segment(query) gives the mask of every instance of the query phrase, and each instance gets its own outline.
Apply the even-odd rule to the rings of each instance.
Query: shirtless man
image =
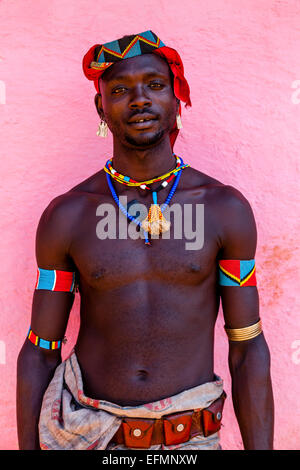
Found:
[[[36,240],[36,255],[38,267],[46,273],[75,272],[81,298],[79,333],[72,362],[66,366],[61,361],[60,344],[55,343],[54,350],[42,345],[63,338],[74,299],[74,292],[52,291],[44,285],[34,291],[31,322],[32,336],[26,339],[18,358],[17,410],[19,443],[21,449],[60,448],[128,448],[145,435],[148,445],[141,440],[138,448],[180,448],[183,441],[187,448],[212,449],[220,448],[214,422],[221,419],[221,412],[216,413],[210,424],[214,432],[205,431],[204,419],[196,426],[194,413],[192,424],[184,413],[196,397],[195,409],[206,409],[222,395],[222,380],[214,375],[214,329],[221,297],[225,323],[229,337],[229,364],[232,381],[232,394],[234,407],[245,449],[273,449],[273,403],[269,351],[262,332],[258,327],[259,315],[258,293],[255,284],[237,285],[219,282],[219,261],[227,260],[254,260],[256,247],[256,225],[250,205],[240,192],[191,167],[183,169],[171,204],[204,205],[204,243],[200,250],[187,250],[185,238],[175,238],[171,226],[169,239],[149,235],[149,247],[143,239],[99,239],[96,233],[97,209],[101,204],[115,205],[108,182],[108,172],[101,170],[66,193],[55,198],[44,211],[39,223]],[[150,180],[174,169],[174,157],[170,139],[179,111],[178,80],[184,83],[183,68],[160,55],[141,48],[151,32],[140,34],[141,52],[115,61],[94,79],[98,92],[94,100],[103,125],[107,124],[113,135],[113,168],[139,182]],[[151,191],[123,184],[111,178],[117,195],[140,202],[148,207],[153,203],[151,194],[161,183],[151,183]],[[70,410],[64,411],[58,384],[64,381],[68,384],[64,394],[70,398]],[[91,423],[101,412],[104,418],[91,438],[84,424]],[[171,432],[161,417],[169,414],[180,418]],[[71,429],[67,413],[82,413],[79,426]],[[175,178],[168,186],[157,193],[158,205],[164,203]],[[122,420],[124,416],[128,426],[138,418],[128,435]],[[155,415],[156,405],[159,401],[167,406]],[[94,438],[105,427],[106,439]],[[180,435],[188,428],[195,431],[182,439]],[[150,424],[152,435],[145,431],[142,423]],[[132,415],[123,410],[140,410]],[[100,62],[98,48],[94,58]],[[210,395],[211,390],[217,390],[216,396]],[[250,326],[250,337],[245,329]],[[76,435],[73,442],[69,433]]]

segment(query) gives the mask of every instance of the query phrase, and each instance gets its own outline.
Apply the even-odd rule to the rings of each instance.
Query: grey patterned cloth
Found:
[[[215,381],[206,383],[184,391],[171,397],[154,402],[134,407],[130,406],[123,407],[107,401],[89,398],[84,394],[81,371],[74,350],[70,356],[57,367],[54,376],[45,393],[40,414],[39,428],[40,448],[46,450],[127,450],[126,446],[112,443],[112,438],[118,429],[122,421],[122,417],[159,418],[166,414],[193,409],[202,409],[207,407],[223,393],[223,382],[217,375]],[[184,443],[172,446],[158,445],[151,446],[148,450],[170,450],[183,448],[187,450],[220,450],[219,434],[216,433],[206,438],[201,434]]]

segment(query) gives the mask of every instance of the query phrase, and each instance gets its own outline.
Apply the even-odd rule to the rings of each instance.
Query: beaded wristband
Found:
[[[223,286],[237,286],[241,287],[248,286],[256,286],[256,278],[255,273],[256,269],[255,264],[255,260],[253,259],[251,260],[219,260],[219,284]]]
[[[41,268],[37,268],[37,278],[35,288],[37,290],[48,290],[53,291],[74,292],[75,284],[75,272],[71,272],[58,270],[50,270]]]
[[[254,338],[260,334],[262,333],[262,324],[260,319],[258,322],[254,324],[247,327],[236,329],[229,329],[225,327],[224,327],[229,340],[232,341],[243,341],[248,340]]]
[[[27,337],[35,346],[50,350],[55,350],[60,348],[62,344],[62,342],[66,342],[66,340],[65,339],[57,341],[51,341],[45,340],[34,334],[30,327],[28,332]]]

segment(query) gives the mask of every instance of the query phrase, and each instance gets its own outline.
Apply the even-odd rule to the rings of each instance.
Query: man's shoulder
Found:
[[[220,181],[202,173],[199,172],[195,175],[194,182],[199,189],[195,192],[199,194],[199,200],[203,201],[204,205],[204,209],[207,213],[210,221],[214,221],[219,242],[222,247],[222,254],[229,259],[249,259],[254,257],[257,237],[256,224],[253,212],[249,201],[241,191],[232,185]]]
[[[199,195],[199,200],[203,201],[205,207],[212,218],[216,221],[219,231],[222,236],[228,235],[232,239],[232,232],[251,234],[253,239],[255,238],[256,226],[254,215],[250,203],[241,190],[231,185],[196,170],[191,174],[193,177],[193,187],[197,188],[195,193]]]
[[[227,247],[228,250],[227,255],[235,256],[246,257],[251,253],[255,253],[257,234],[256,223],[253,211],[249,201],[241,191],[234,186],[222,183],[217,183],[214,187],[211,199],[213,201],[212,212],[217,223],[220,238],[223,242],[223,247]]]
[[[69,189],[65,192],[58,195],[53,198],[46,207],[44,212],[49,215],[60,217],[78,216],[78,213],[85,210],[85,209],[90,197],[101,194],[103,186],[102,182],[103,178],[103,169],[79,183]]]
[[[50,201],[46,207],[43,212],[42,217],[49,222],[51,219],[55,219],[57,223],[59,219],[64,220],[68,220],[71,215],[74,215],[74,210],[79,210],[81,205],[84,203],[84,198],[83,194],[78,191],[69,190],[64,193],[60,194],[56,196]]]
[[[69,191],[74,197],[85,194],[101,194],[106,186],[105,181],[105,173],[103,169],[102,169],[80,182],[75,186],[70,189]]]
[[[226,207],[229,210],[243,210],[243,208],[251,206],[248,200],[242,192],[238,189],[232,185],[223,183],[215,184],[215,190],[218,202],[222,208]]]
[[[195,187],[204,187],[208,186],[212,187],[216,186],[222,186],[223,184],[222,182],[211,176],[192,167],[189,167],[184,170],[183,175],[186,175],[188,183]]]
[[[213,193],[213,198],[215,205],[216,210],[221,221],[222,219],[227,226],[228,220],[234,221],[235,220],[242,224],[246,224],[253,219],[253,212],[249,201],[241,191],[235,187],[228,184],[222,183],[214,185]]]
[[[209,175],[199,171],[191,167],[193,186],[199,189],[199,190],[203,189],[222,207],[226,206],[229,210],[230,206],[233,209],[247,205],[249,205],[249,202],[242,192],[235,187],[231,185],[221,181]]]

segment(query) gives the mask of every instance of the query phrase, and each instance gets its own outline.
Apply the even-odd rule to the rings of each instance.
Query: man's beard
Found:
[[[124,136],[126,142],[136,147],[146,147],[154,145],[160,141],[165,133],[163,129],[161,129],[153,135],[148,137],[146,136],[139,139],[136,139],[126,134]]]

